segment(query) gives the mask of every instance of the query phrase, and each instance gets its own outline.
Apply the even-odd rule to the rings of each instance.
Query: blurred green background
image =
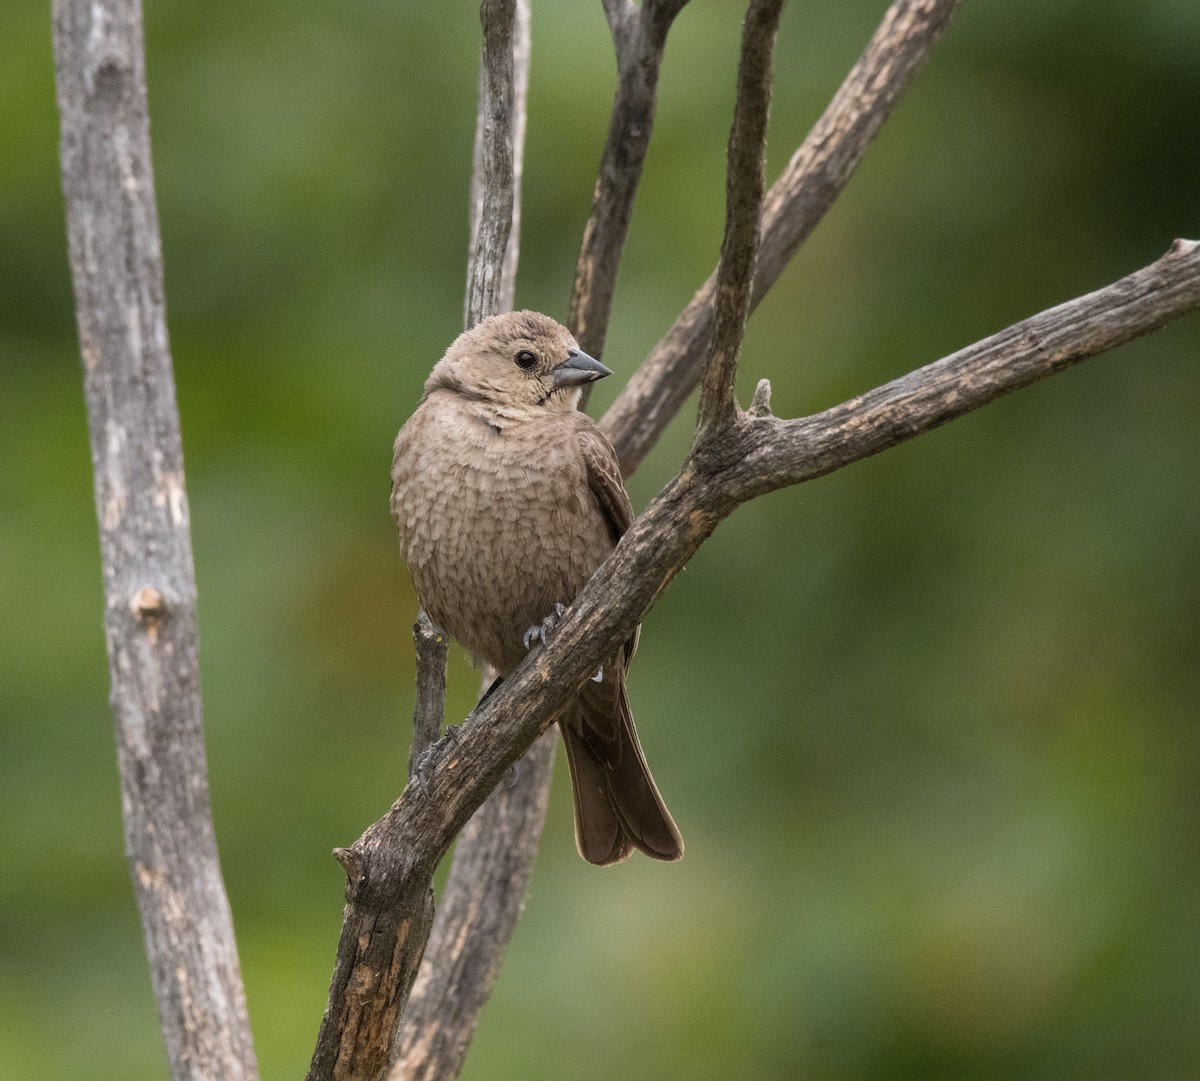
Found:
[[[875,459],[744,508],[723,525],[647,619],[631,692],[650,762],[688,842],[683,863],[594,870],[576,857],[562,764],[527,908],[464,1072],[467,1079],[1195,1078],[1200,1067],[1200,816],[1197,799],[1200,702],[1200,318],[1193,317]],[[412,691],[409,627],[416,610],[386,507],[391,443],[430,366],[460,327],[478,31],[476,5],[149,0],[146,19],[154,156],[200,594],[203,682],[215,816],[264,1078],[302,1076],[325,999],[341,916],[342,873],[329,854],[383,812],[401,787]],[[1200,6],[1189,0],[977,0],[967,4],[844,195],[754,317],[742,361],[741,394],[769,375],[781,415],[816,411],[1155,259],[1176,236],[1200,235]],[[58,180],[48,4],[12,3],[0,20],[0,1077],[139,1081],[167,1074],[122,849],[91,479]],[[655,134],[624,263],[596,406],[603,409],[716,261],[741,2],[692,0],[671,34]],[[519,303],[563,318],[615,74],[599,3],[536,3]],[[779,39],[769,172],[777,174],[867,40],[885,3],[790,4]],[[691,406],[630,483],[638,508],[673,474],[690,439]],[[477,681],[455,650],[449,712],[468,710]]]

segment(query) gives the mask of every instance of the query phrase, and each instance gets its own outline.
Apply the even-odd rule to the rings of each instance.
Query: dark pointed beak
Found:
[[[555,390],[580,386],[612,374],[611,370],[587,354],[573,349],[569,351],[567,360],[555,368],[552,372]]]

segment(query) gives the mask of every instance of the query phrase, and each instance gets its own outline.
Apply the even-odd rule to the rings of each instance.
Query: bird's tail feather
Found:
[[[647,767],[625,693],[624,673],[615,667],[605,669],[601,684],[588,683],[576,704],[560,720],[574,794],[576,843],[582,857],[592,863],[605,866],[625,859],[634,848],[657,860],[677,860],[683,856],[683,841]]]

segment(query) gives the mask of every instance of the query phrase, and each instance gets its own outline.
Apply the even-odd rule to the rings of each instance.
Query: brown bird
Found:
[[[614,449],[601,427],[577,409],[582,385],[612,373],[580,349],[567,329],[543,314],[525,311],[492,316],[457,338],[432,370],[417,409],[396,437],[391,505],[417,594],[430,618],[503,678],[517,667],[535,638],[541,639],[616,544],[634,517]],[[655,859],[674,860],[683,855],[683,842],[647,768],[626,695],[626,669],[636,646],[636,631],[558,718],[573,784],[577,849],[586,860],[603,866],[625,859],[635,847]]]

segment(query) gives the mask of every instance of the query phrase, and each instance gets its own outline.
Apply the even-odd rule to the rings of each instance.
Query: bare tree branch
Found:
[[[1200,241],[1177,241],[1161,259],[1105,288],[1036,315],[992,337],[823,413],[794,421],[744,414],[723,441],[728,453],[720,457],[692,457],[633,525],[563,618],[548,645],[533,652],[463,727],[457,743],[432,770],[428,800],[409,787],[386,816],[367,830],[360,842],[383,866],[422,868],[434,858],[428,849],[450,844],[457,826],[560,707],[578,692],[600,659],[625,640],[678,571],[725,516],[755,495],[822,475],[872,455],[977,408],[1004,394],[1131,340],[1200,307]],[[371,883],[375,890],[409,892],[400,881]]]
[[[923,65],[958,5],[960,0],[895,0],[869,44],[824,113],[765,198],[762,237],[751,303],[752,310],[846,185],[872,139]],[[616,445],[626,477],[636,469],[698,382],[712,335],[716,274],[712,274],[622,390],[601,421]]]
[[[821,476],[920,434],[986,404],[999,397],[1150,332],[1200,306],[1200,242],[1177,239],[1162,259],[1108,286],[1045,311],[870,392],[814,416],[793,420],[765,419],[747,426],[754,434],[743,447],[744,459],[729,473],[730,492],[739,503],[760,494]]]
[[[531,43],[530,22],[530,0],[517,0],[513,33],[513,73],[512,136],[512,206],[509,232],[497,301],[497,311],[510,311],[514,308],[516,278],[520,243],[521,193],[527,113],[526,104],[528,88]],[[487,131],[491,116],[488,95],[488,69],[485,58],[481,58],[469,215],[470,225],[470,241],[468,261],[468,283],[474,279],[475,253],[487,190],[486,178],[496,174],[487,170],[484,156]],[[464,326],[468,330],[473,324],[469,311],[471,289],[469,284],[464,300]]]
[[[459,1073],[482,1009],[490,994],[517,920],[538,847],[550,791],[557,735],[548,732],[522,759],[517,783],[497,785],[459,837],[425,952],[394,1045],[390,1079],[455,1077]],[[500,310],[512,310],[519,240],[521,163],[523,158],[530,45],[529,0],[518,0],[513,43],[514,91],[513,118],[513,157],[514,191],[511,231],[507,248],[499,300]],[[487,110],[486,73],[481,69],[476,151],[472,182],[472,234],[484,203],[485,185],[482,150]],[[485,672],[483,686],[489,686],[496,673]],[[444,688],[444,657],[440,684]]]
[[[639,7],[626,0],[605,0],[604,9],[611,29],[617,61],[618,79],[610,124],[593,195],[593,204],[583,235],[567,322],[583,350],[596,357],[602,356],[619,264],[653,127],[660,70],[667,35],[674,19],[687,0],[644,0]]]
[[[467,824],[456,843],[450,881],[442,895],[426,955],[403,1017],[396,1061],[387,1081],[432,1081],[459,1075],[484,1005],[490,997],[521,908],[543,828],[550,792],[549,784],[558,737],[555,730],[543,733],[519,762],[519,777],[512,785],[502,780]]]
[[[486,317],[501,311],[502,283],[510,234],[512,230],[515,193],[513,137],[514,78],[513,51],[515,0],[482,0],[480,16],[483,32],[481,102],[486,104],[481,150],[483,205],[473,232],[474,241],[469,262],[465,324],[468,329]]]
[[[56,0],[54,7],[55,69],[61,124],[61,165],[94,473],[105,591],[105,628],[121,785],[126,849],[142,922],[156,1001],[173,1079],[253,1081],[258,1076],[228,902],[223,885],[212,823],[198,681],[196,593],[178,416],[163,299],[162,264],[148,129],[141,8],[137,0]]]
[[[745,20],[734,117],[728,149],[726,226],[717,276],[715,326],[712,345],[703,375],[697,425],[699,439],[719,436],[718,430],[736,421],[738,407],[733,393],[736,368],[748,312],[758,246],[764,183],[766,134],[771,92],[773,46],[783,0],[752,0]]]
[[[755,395],[756,408],[723,431],[721,439],[696,451],[635,522],[565,615],[548,645],[532,653],[462,728],[454,746],[433,766],[426,793],[411,782],[388,813],[365,832],[352,848],[359,870],[348,886],[348,926],[360,932],[343,936],[338,960],[349,982],[390,998],[398,985],[393,973],[404,968],[415,945],[405,934],[419,916],[435,868],[456,835],[503,774],[589,678],[598,663],[625,641],[678,571],[736,506],[757,494],[830,472],[948,421],[1001,395],[1122,343],[1200,307],[1200,242],[1178,241],[1164,258],[1107,288],[1024,321],[997,336],[824,413],[795,422],[767,417],[765,387]]]
[[[443,722],[446,680],[447,640],[445,633],[434,626],[422,608],[413,627],[413,635],[416,658],[416,671],[413,734],[408,761],[408,774],[410,778],[415,774],[419,758],[440,736]]]
[[[421,894],[401,911],[378,912],[359,903],[361,885],[370,871],[357,845],[334,852],[347,874],[347,902],[329,998],[308,1075],[308,1079],[381,1079],[400,1051],[402,1017],[434,920],[431,877]],[[516,199],[522,147],[515,145],[518,131],[523,138],[529,48],[527,3],[519,14],[517,0],[482,0],[480,15],[483,38],[478,116],[470,214],[472,235],[464,318],[466,328],[511,306],[518,249]],[[441,1013],[465,965],[454,965],[456,924],[470,911],[466,900],[477,885],[477,868],[485,862],[486,852],[471,858],[472,847],[528,817],[496,805],[505,798],[499,794],[469,842],[447,886],[438,935],[436,968],[432,961],[409,1027],[419,1030]],[[414,713],[414,746],[440,728],[444,702],[445,652],[426,658]],[[494,914],[492,928],[498,935],[507,912]],[[390,943],[395,949],[387,954],[371,948],[372,943]],[[414,1055],[424,1054],[430,1045],[409,1043]],[[518,844],[514,850],[518,868],[526,855]],[[520,908],[512,906],[508,937]],[[417,758],[410,752],[410,777]],[[482,966],[464,963],[474,973]],[[507,936],[495,955],[501,957]]]

